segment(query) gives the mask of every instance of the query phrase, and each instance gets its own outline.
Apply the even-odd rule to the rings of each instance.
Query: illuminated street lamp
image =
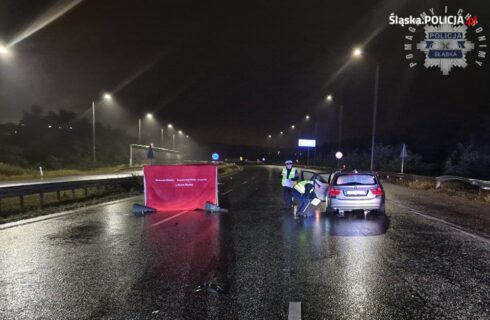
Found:
[[[268,137],[270,140],[272,137],[272,135],[269,134]]]
[[[331,102],[333,99],[332,95],[330,94],[326,96],[326,101]]]
[[[295,125],[293,125],[295,124],[291,125],[291,129],[295,129]]]
[[[97,161],[96,160],[96,134],[95,125],[96,121],[95,116],[95,101],[92,101],[92,146],[93,158],[93,162]],[[104,93],[103,96],[104,100],[108,101],[112,100],[112,96],[108,93]]]
[[[376,123],[378,103],[379,81],[379,71],[380,67],[379,62],[376,62],[375,73],[374,99],[373,104],[373,108],[372,129],[371,150],[370,169],[373,170],[375,150],[375,143]],[[360,59],[362,56],[362,48],[354,48],[351,56],[355,59]]]
[[[167,128],[168,127],[170,129],[174,128],[173,127],[173,125],[172,124],[168,124]]]
[[[280,135],[283,135],[283,131],[282,132],[281,130]]]
[[[0,44],[0,54],[1,56],[5,56],[9,54],[9,52],[10,52],[6,46]]]
[[[362,49],[358,47],[357,47],[353,49],[352,53],[352,57],[354,58],[358,58],[362,57]]]
[[[305,120],[307,120],[311,119],[310,118],[309,114],[308,116],[307,114],[305,118],[307,119]]]
[[[140,117],[138,120],[138,144],[140,144],[142,143],[141,139],[142,133],[142,120]],[[153,118],[153,114],[151,113],[147,113],[146,116],[146,118],[152,120]]]

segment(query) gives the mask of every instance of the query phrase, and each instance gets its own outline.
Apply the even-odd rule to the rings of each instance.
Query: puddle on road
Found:
[[[84,224],[78,225],[66,228],[59,232],[54,234],[49,235],[46,237],[48,240],[55,241],[70,243],[84,244],[91,243],[103,232],[103,226],[98,223],[86,223]]]
[[[332,236],[355,237],[365,237],[382,235],[386,233],[390,224],[389,218],[383,214],[375,214],[366,216],[350,213],[342,217],[318,212],[314,214],[314,215],[304,219],[298,220],[300,224],[309,229],[321,229],[323,234],[326,234]]]

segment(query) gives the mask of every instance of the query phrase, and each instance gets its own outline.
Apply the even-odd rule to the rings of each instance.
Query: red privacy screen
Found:
[[[145,199],[145,205],[156,209],[160,211],[203,209],[206,202],[217,204],[217,167],[214,165],[153,165],[144,167]]]

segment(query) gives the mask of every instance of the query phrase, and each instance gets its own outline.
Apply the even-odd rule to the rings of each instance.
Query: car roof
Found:
[[[336,170],[335,175],[346,174],[352,175],[353,174],[360,174],[377,175],[376,172],[369,170],[359,170],[351,169],[345,170],[346,169],[338,171],[337,172]]]

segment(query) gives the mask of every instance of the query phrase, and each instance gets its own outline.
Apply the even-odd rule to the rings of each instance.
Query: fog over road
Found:
[[[235,175],[222,179],[220,205],[229,209],[229,213],[211,214],[198,211],[164,212],[141,218],[133,217],[131,204],[144,201],[142,196],[77,210],[67,214],[46,217],[32,223],[0,225],[0,313],[2,319],[287,319],[289,302],[301,301],[303,319],[490,319],[490,244],[488,206],[385,183],[387,215],[334,217],[318,211],[305,220],[294,221],[291,210],[282,208],[282,193],[278,167],[249,167]],[[221,287],[225,293],[217,293],[214,289],[195,291],[206,282]]]

